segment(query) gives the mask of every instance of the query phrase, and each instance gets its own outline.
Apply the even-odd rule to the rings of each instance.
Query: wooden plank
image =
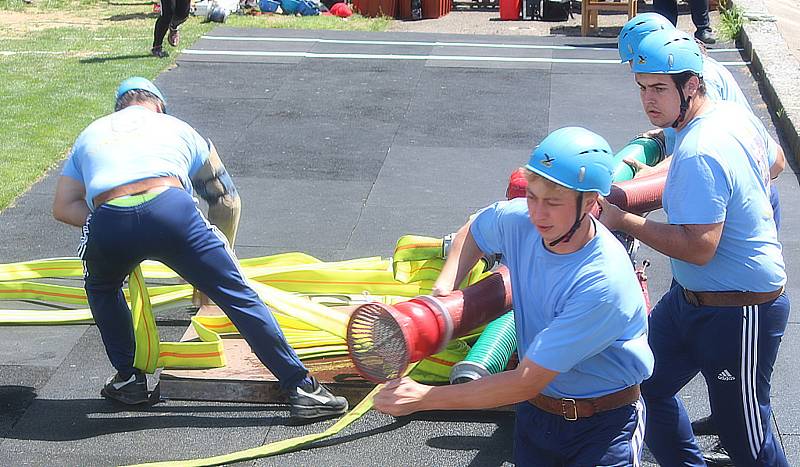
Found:
[[[242,338],[224,338],[223,343],[227,364],[224,368],[200,369],[180,369],[162,370],[160,377],[160,387],[161,397],[165,399],[234,402],[275,403],[285,403],[286,399],[280,388],[276,377],[265,368]],[[348,357],[344,356],[304,361],[307,367],[315,377],[335,394],[345,397],[352,406],[361,401],[375,385],[360,377]],[[224,314],[217,306],[202,306],[198,312],[199,316],[212,316]],[[191,325],[183,335],[181,342],[196,340],[198,336]]]

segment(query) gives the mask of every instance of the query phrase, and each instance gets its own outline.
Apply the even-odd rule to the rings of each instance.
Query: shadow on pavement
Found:
[[[292,426],[289,416],[274,416],[276,410],[284,411],[285,406],[265,405],[189,405],[183,406],[159,404],[152,406],[123,406],[98,398],[96,399],[75,399],[67,400],[35,399],[29,406],[24,418],[3,436],[9,439],[55,441],[68,441],[86,439],[108,434],[171,428],[235,428],[280,425]]]

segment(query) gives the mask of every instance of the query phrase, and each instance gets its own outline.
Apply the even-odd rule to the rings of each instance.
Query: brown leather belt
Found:
[[[567,421],[574,421],[580,418],[585,418],[590,417],[598,413],[609,411],[628,405],[636,403],[640,397],[640,389],[638,384],[610,394],[596,398],[586,399],[573,399],[569,398],[557,399],[540,394],[527,402],[540,409],[551,414],[563,416]]]
[[[144,193],[156,188],[163,187],[174,187],[183,188],[181,181],[175,177],[170,176],[168,177],[156,177],[143,179],[123,185],[118,186],[102,193],[93,198],[93,203],[96,208],[113,199],[124,196]]]
[[[775,299],[781,295],[784,289],[782,287],[777,290],[770,292],[739,292],[735,291],[715,292],[699,292],[683,289],[683,293],[687,302],[695,306],[727,307],[746,306],[756,305],[768,302]]]

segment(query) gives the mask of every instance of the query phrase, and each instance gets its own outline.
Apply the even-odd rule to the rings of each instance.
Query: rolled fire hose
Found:
[[[612,191],[608,198],[610,202],[627,210],[632,206],[643,213],[659,209],[666,171],[629,182],[635,174],[633,168],[622,159],[634,159],[649,166],[654,166],[663,160],[665,155],[664,145],[659,139],[640,135],[613,156],[620,161],[614,173],[615,185],[612,185]],[[463,383],[503,371],[517,347],[515,324],[513,312],[509,312],[489,323],[465,358],[454,366],[450,375],[451,384]],[[526,196],[527,181],[523,170],[516,170],[510,177],[506,195],[508,199]],[[649,294],[646,287],[646,277],[643,269],[636,272],[649,309]],[[599,210],[595,210],[595,216],[599,215]]]

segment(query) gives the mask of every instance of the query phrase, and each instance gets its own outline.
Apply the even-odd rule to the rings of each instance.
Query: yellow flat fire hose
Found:
[[[348,354],[345,339],[348,314],[319,302],[326,300],[344,305],[366,301],[396,302],[429,292],[443,265],[442,239],[417,236],[404,236],[398,241],[393,261],[375,257],[336,262],[324,262],[303,253],[291,253],[241,260],[241,267],[249,283],[273,312],[289,343],[302,359]],[[226,316],[194,316],[190,321],[200,340],[189,342],[160,342],[152,308],[188,299],[193,291],[190,284],[147,286],[146,279],[178,279],[177,275],[161,263],[146,260],[131,273],[125,295],[130,304],[136,341],[134,366],[150,374],[157,368],[212,368],[226,365],[221,336],[239,332]],[[83,288],[32,281],[37,279],[78,278],[83,276],[82,264],[77,258],[56,258],[36,261],[0,265],[0,300],[31,300],[50,304],[88,306]],[[238,452],[210,458],[151,464],[146,465],[216,465],[269,456],[297,449],[337,433],[372,408],[372,398],[378,386],[352,410],[324,432],[294,438]],[[77,309],[17,310],[0,309],[0,325],[47,324],[84,324],[93,322],[89,308]],[[430,383],[446,383],[451,366],[465,357],[469,349],[465,338],[450,343],[445,351],[420,362],[408,371],[414,379]],[[464,285],[470,285],[486,276],[480,263],[469,273]]]

